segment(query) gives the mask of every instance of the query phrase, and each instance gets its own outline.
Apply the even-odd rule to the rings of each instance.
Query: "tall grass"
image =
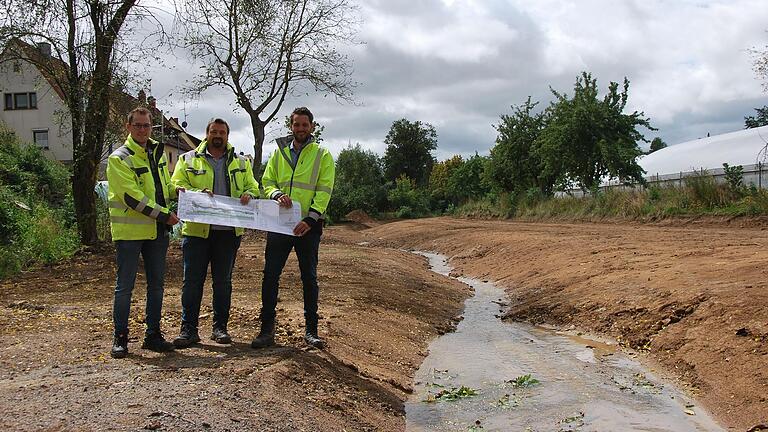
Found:
[[[754,188],[741,187],[736,188],[727,184],[719,184],[705,172],[685,178],[682,185],[666,187],[653,186],[646,189],[641,188],[624,190],[611,189],[583,197],[549,197],[532,200],[520,199],[511,204],[500,199],[489,198],[466,204],[456,209],[455,214],[462,216],[507,218],[512,217],[527,220],[597,220],[606,219],[647,220],[678,216],[747,216],[768,215],[768,191]]]

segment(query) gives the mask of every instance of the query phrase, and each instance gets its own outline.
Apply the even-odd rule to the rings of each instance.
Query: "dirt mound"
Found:
[[[370,216],[363,210],[358,209],[352,211],[345,215],[346,220],[366,225],[372,226],[377,224],[376,220]]]

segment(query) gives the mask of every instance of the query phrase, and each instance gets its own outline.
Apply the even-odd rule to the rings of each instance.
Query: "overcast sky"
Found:
[[[353,79],[361,84],[355,91],[356,104],[339,104],[332,98],[313,95],[286,100],[280,118],[297,106],[307,105],[324,128],[324,143],[335,155],[350,143],[384,154],[384,139],[393,122],[401,118],[433,124],[438,134],[437,159],[442,160],[458,153],[466,157],[477,152],[485,156],[494,144],[500,115],[513,112],[509,106],[521,104],[530,95],[544,107],[553,99],[549,87],[569,94],[580,71],[591,71],[603,93],[611,81],[631,80],[627,111],[644,111],[658,131],[643,131],[648,139],[658,136],[670,144],[744,128],[743,116],[754,114],[754,108],[768,105],[768,96],[752,69],[751,48],[765,49],[768,44],[768,2],[761,0],[695,1],[691,0],[593,1],[536,0],[368,0],[360,2],[359,45],[347,47],[354,69]],[[176,87],[193,68],[181,67],[171,73],[153,72],[152,91],[168,115],[184,119],[185,106],[189,132],[203,138],[206,121],[213,115],[225,117],[233,128],[229,139],[239,149],[252,153],[252,136],[248,117],[241,111],[234,111],[234,97],[225,90],[211,90],[198,101],[181,101]],[[265,158],[274,147],[273,140],[284,131],[276,125],[268,132]]]

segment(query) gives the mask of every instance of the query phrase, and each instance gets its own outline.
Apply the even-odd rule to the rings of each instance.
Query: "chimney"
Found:
[[[146,98],[146,94],[144,90],[142,88],[138,93],[138,100],[140,105],[145,106],[146,106],[147,101]]]
[[[44,42],[37,42],[37,47],[40,53],[46,58],[50,58],[51,56],[51,47],[50,43]]]

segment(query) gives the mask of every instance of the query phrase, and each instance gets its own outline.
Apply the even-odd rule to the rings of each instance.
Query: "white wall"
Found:
[[[43,152],[50,158],[71,163],[72,157],[72,138],[66,109],[60,97],[34,66],[20,61],[15,68],[13,62],[7,62],[0,64],[0,110],[0,120],[6,124],[15,131],[20,140],[33,143],[33,130],[48,129],[49,149]],[[24,92],[37,92],[37,109],[5,110],[5,93],[21,93]]]

